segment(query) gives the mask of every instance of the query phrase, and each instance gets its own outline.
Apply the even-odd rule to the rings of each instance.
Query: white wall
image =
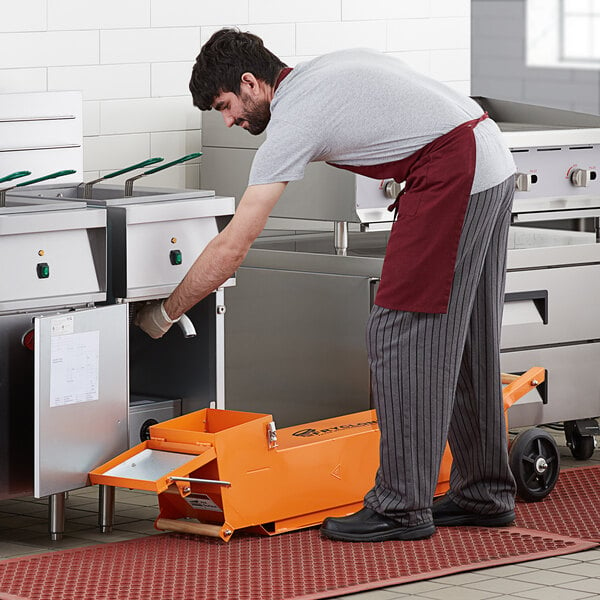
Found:
[[[0,93],[81,89],[84,101],[84,167],[86,180],[155,155],[170,160],[201,148],[201,112],[193,108],[187,87],[191,68],[201,46],[217,28],[234,25],[262,36],[269,48],[291,66],[315,55],[346,47],[371,47],[399,56],[419,70],[468,94],[470,86],[470,0],[303,0],[299,2],[283,0],[229,0],[222,2],[203,0],[21,0],[14,3],[3,0],[0,15]],[[155,175],[148,184],[196,188],[199,180],[199,164],[190,164]]]

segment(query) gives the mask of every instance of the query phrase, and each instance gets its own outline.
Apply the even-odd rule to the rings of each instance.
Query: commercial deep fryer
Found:
[[[119,368],[100,376],[123,387],[123,413],[119,420],[120,443],[125,446],[134,445],[147,437],[149,425],[187,412],[211,406],[224,408],[223,323],[225,310],[221,288],[189,311],[186,334],[174,327],[163,339],[154,341],[130,323],[138,304],[168,296],[204,247],[228,221],[234,210],[233,198],[217,198],[212,191],[186,190],[133,186],[132,192],[123,185],[96,184],[87,198],[80,167],[76,174],[64,183],[13,190],[7,194],[7,201],[13,205],[41,205],[56,206],[63,216],[69,207],[79,213],[100,215],[103,220],[103,242],[101,250],[91,263],[102,275],[102,309],[120,315],[114,330],[125,328],[113,361],[119,361]],[[18,116],[16,123],[33,127],[47,122],[46,114],[74,113],[81,117],[81,96],[69,93],[65,96],[48,96],[57,105],[50,108],[43,101],[44,95],[34,95],[34,108],[50,110],[24,119]],[[113,497],[106,489],[101,492],[101,528],[107,531],[111,529]],[[69,248],[67,237],[61,232],[56,236],[62,253],[75,261],[80,254],[87,256],[80,248]],[[55,127],[48,135],[47,145],[55,144],[55,153],[60,153],[63,142],[61,130]],[[26,167],[13,156],[21,151],[15,141],[7,150],[13,171]],[[14,106],[32,103],[28,94],[21,94],[19,103],[13,97],[6,109],[10,113]],[[69,145],[77,146],[81,165],[81,127],[79,127],[79,145],[75,139]],[[68,112],[61,103],[66,100],[74,101]],[[117,451],[107,443],[108,453],[114,455]],[[46,157],[41,150],[39,161],[42,165]],[[48,434],[46,426],[41,422],[40,429]],[[13,138],[22,128],[12,129]],[[10,271],[11,277],[18,277],[18,271]],[[78,487],[88,483],[85,476]],[[71,122],[66,117],[58,123]],[[233,277],[224,287],[234,283]],[[0,110],[4,106],[0,95]]]
[[[60,539],[64,526],[64,492],[86,486],[88,470],[127,446],[127,311],[125,306],[97,306],[106,300],[106,213],[100,209],[91,209],[79,203],[7,199],[7,206],[0,209],[0,345],[0,499],[31,495],[38,497],[50,496],[50,533],[54,539]]]
[[[257,241],[237,275],[237,287],[228,292],[226,384],[228,407],[271,413],[282,426],[369,408],[370,386],[363,333],[379,279],[391,216],[386,208],[398,192],[397,182],[372,180],[320,164],[308,166],[304,181],[291,183],[272,213],[271,230]],[[475,99],[497,120],[518,167],[517,185],[510,236],[506,295],[502,331],[502,371],[525,372],[531,365],[544,365],[548,381],[516,404],[509,412],[511,426],[527,426],[560,421],[566,422],[567,439],[575,455],[582,458],[593,452],[596,423],[587,419],[600,415],[600,321],[596,300],[600,291],[600,246],[597,242],[597,225],[600,214],[600,179],[597,175],[600,152],[600,117],[484,98]],[[201,183],[240,198],[254,152],[262,139],[223,127],[218,114],[204,116],[204,149],[208,158],[201,167]],[[247,359],[248,351],[255,357],[252,366]],[[231,163],[239,166],[232,175]]]

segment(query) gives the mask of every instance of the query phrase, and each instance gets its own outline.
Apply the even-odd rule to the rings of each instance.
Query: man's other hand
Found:
[[[170,328],[174,321],[169,318],[163,306],[163,300],[149,302],[137,311],[133,322],[152,338],[157,339],[162,337]]]

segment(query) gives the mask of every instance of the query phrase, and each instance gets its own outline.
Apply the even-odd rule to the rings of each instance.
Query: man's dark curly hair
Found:
[[[195,106],[202,110],[210,110],[215,98],[223,92],[232,92],[239,96],[242,73],[249,72],[273,87],[280,72],[286,65],[265,47],[261,38],[253,34],[230,28],[224,28],[214,33],[202,48],[193,68],[189,86]]]

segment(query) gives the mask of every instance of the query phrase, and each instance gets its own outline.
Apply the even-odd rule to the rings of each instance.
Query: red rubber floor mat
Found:
[[[568,536],[600,542],[600,467],[596,466],[567,469],[561,471],[555,489],[542,502],[526,503],[519,502],[516,509],[517,515],[516,525],[520,527],[546,531]]]
[[[272,537],[236,535],[228,544],[217,539],[175,534],[161,534],[141,539],[37,555],[0,562],[0,599],[3,592],[29,600],[243,600],[317,599],[425,579],[472,569],[518,562],[569,553],[594,547],[595,543],[511,527],[494,529],[474,528],[442,528],[431,539],[411,542],[355,543],[335,542],[321,538],[317,529],[305,530]]]

